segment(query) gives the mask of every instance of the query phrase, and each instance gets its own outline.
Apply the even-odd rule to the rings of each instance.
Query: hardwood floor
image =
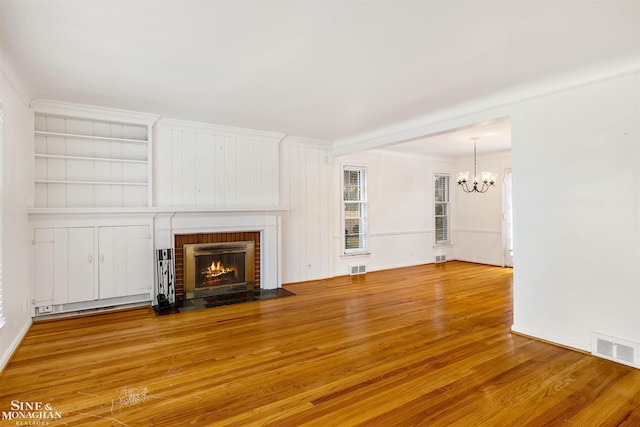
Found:
[[[451,426],[640,425],[640,371],[632,368],[510,333],[512,321],[511,270],[458,262],[370,273],[354,279],[347,277],[285,285],[295,296],[157,317],[147,308],[34,324],[0,379],[0,411],[11,412],[11,402],[42,402],[59,416],[48,425],[124,426],[243,425],[390,426]],[[4,420],[2,425],[20,425],[14,420]]]

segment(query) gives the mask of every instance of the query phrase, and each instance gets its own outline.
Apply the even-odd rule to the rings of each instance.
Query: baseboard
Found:
[[[540,333],[524,328],[516,327],[514,324],[511,329],[512,333],[536,340],[563,347],[572,350],[591,354],[591,342],[587,343],[561,337]]]
[[[415,266],[435,263],[434,259],[430,260],[419,260],[407,263],[402,263],[390,265],[385,265],[381,266],[371,267],[370,264],[364,263],[367,264],[367,272],[372,272],[389,270],[410,267]],[[333,277],[337,277],[342,276],[349,275],[348,271],[343,272],[334,272]]]
[[[502,267],[504,266],[504,262],[502,262],[496,263],[495,260],[490,260],[477,258],[473,258],[457,257],[456,260],[460,261],[473,263],[487,265],[497,266]]]
[[[32,324],[31,320],[27,323],[26,323],[11,343],[11,344],[7,350],[0,359],[0,375],[1,375],[11,359],[16,350],[17,350]]]

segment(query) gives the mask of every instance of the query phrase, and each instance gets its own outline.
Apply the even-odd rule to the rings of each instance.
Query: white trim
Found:
[[[342,258],[346,258],[361,257],[368,257],[372,254],[368,251],[364,251],[362,252],[357,252],[343,253],[339,255],[341,259]]]
[[[369,241],[374,238],[396,236],[403,236],[418,235],[429,234],[433,234],[436,232],[433,230],[409,230],[407,231],[388,232],[368,233],[368,239]],[[344,236],[338,235],[333,235],[332,238],[334,240],[340,240]],[[448,245],[453,246],[453,243]],[[439,244],[438,247],[442,247]]]
[[[412,262],[387,265],[379,266],[371,268],[367,264],[367,273],[378,271],[382,271],[394,269],[410,267],[420,265],[434,264],[436,259],[427,259],[425,260],[417,260]],[[334,271],[333,276],[331,277],[347,276],[349,275],[341,271]],[[452,261],[450,258],[448,261]]]
[[[495,266],[500,267],[504,267],[502,261],[498,262],[497,261],[488,259],[471,257],[471,258],[456,256],[455,260],[466,262],[474,263],[478,264]]]
[[[220,135],[239,137],[256,138],[267,140],[271,142],[280,143],[287,134],[274,132],[242,128],[191,121],[166,118],[161,118],[155,123],[155,127],[162,129],[170,129],[182,131],[187,131],[208,133],[212,133]]]
[[[17,349],[29,330],[32,324],[32,319],[29,320],[18,333],[5,352],[1,355],[0,362],[0,373],[5,369],[12,356]]]
[[[513,332],[525,335],[534,339],[538,339],[557,344],[562,346],[585,351],[591,353],[591,342],[584,342],[571,339],[564,337],[560,337],[555,335],[551,335],[524,328],[519,327],[514,324],[511,328],[512,332]]]
[[[146,125],[149,126],[156,122],[160,116],[159,115],[112,108],[95,106],[65,102],[46,99],[33,99],[29,105],[32,110],[38,113],[59,116],[71,116],[75,118],[79,118],[103,121],[107,121],[126,122],[132,124]]]
[[[309,138],[303,137],[289,136],[285,136],[280,142],[281,145],[302,147],[309,148],[315,148],[324,150],[328,151],[331,147],[330,141]]]
[[[421,153],[417,152],[413,153],[401,151],[394,151],[392,146],[387,146],[387,147],[368,150],[369,153],[382,155],[383,156],[387,156],[401,158],[417,159],[436,162],[447,163],[453,163],[456,161],[450,157],[433,155],[434,154]]]
[[[480,234],[478,233],[487,234],[499,234],[497,235],[503,234],[501,230],[480,229],[455,229],[454,232],[457,233],[473,233]]]
[[[432,234],[436,232],[433,230],[429,230],[425,229],[423,230],[416,230],[396,231],[386,232],[370,233],[369,236],[372,237],[379,237],[394,236],[413,235],[428,234]]]
[[[53,154],[41,154],[37,153],[34,156],[35,158],[50,159],[89,161],[103,162],[114,163],[119,163],[138,164],[145,165],[148,163],[147,160],[141,160],[121,159],[110,157],[96,157],[76,156],[72,156]],[[42,181],[47,181],[45,180],[39,180]]]
[[[221,207],[217,208],[213,207],[151,207],[129,208],[34,208],[28,209],[28,214],[30,219],[37,219],[51,217],[53,218],[65,216],[80,216],[84,217],[91,216],[97,217],[117,215],[145,215],[174,214],[178,213],[185,214],[201,214],[205,213],[218,214],[259,214],[280,213],[289,212],[291,209],[287,207],[277,206],[271,207]]]
[[[104,141],[117,142],[147,144],[149,143],[149,139],[134,139],[114,137],[108,137],[92,135],[84,134],[78,134],[57,132],[36,130],[34,132],[35,135],[50,136],[66,138],[82,139],[86,139],[96,141]],[[72,158],[75,156],[63,156],[68,158]]]

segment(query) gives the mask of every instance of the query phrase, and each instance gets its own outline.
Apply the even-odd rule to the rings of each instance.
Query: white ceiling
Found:
[[[173,118],[286,133],[292,135],[333,141],[367,132],[555,76],[626,61],[636,61],[640,56],[640,1],[590,1],[216,1],[0,0],[0,37],[3,69],[26,99],[45,98],[154,113]],[[469,139],[465,132],[455,138]]]

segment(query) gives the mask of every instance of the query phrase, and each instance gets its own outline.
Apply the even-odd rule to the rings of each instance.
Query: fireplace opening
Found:
[[[255,249],[253,241],[244,241],[242,242],[187,244],[183,245],[184,259],[184,279],[185,295],[187,299],[202,297],[224,293],[243,291],[253,291],[254,277]]]

